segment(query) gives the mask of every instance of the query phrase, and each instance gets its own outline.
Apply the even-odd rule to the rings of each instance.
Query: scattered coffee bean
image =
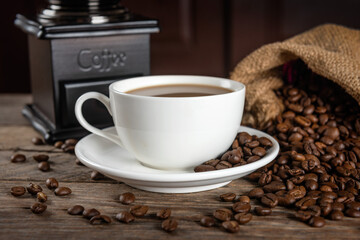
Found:
[[[237,221],[226,221],[222,223],[222,226],[227,232],[234,233],[238,232],[240,229],[239,225]]]
[[[90,219],[95,216],[100,215],[100,212],[97,210],[93,208],[89,209],[82,210],[84,211],[82,213],[83,217],[84,217],[88,219]]]
[[[111,218],[109,216],[105,215],[98,215],[94,216],[89,220],[90,224],[95,225],[103,224],[104,223],[108,224],[111,223]]]
[[[122,193],[119,197],[119,201],[123,204],[128,205],[134,202],[135,200],[135,195],[133,193],[127,192],[126,193]]]
[[[55,195],[60,196],[64,196],[68,195],[72,193],[71,189],[67,187],[59,187],[54,190]]]
[[[211,217],[207,216],[205,216],[201,218],[200,223],[202,226],[207,227],[211,227],[215,225],[215,219]]]
[[[255,207],[255,213],[259,216],[264,216],[271,215],[272,211],[272,209],[271,208]]]
[[[64,144],[72,146],[75,146],[77,144],[78,140],[76,139],[69,139],[65,140],[65,143]]]
[[[104,178],[104,175],[94,170],[93,172],[92,170],[91,177],[90,175],[91,180],[99,180]]]
[[[177,220],[170,218],[165,220],[164,220],[161,225],[162,229],[167,232],[171,232],[177,229],[178,225]]]
[[[50,170],[50,166],[49,162],[45,161],[41,162],[38,164],[38,169],[44,172],[46,172]]]
[[[261,203],[265,205],[266,206],[273,208],[278,205],[278,199],[276,195],[272,193],[267,193],[262,196],[264,197],[261,197]]]
[[[16,163],[25,162],[26,160],[26,156],[22,154],[15,154],[13,155],[12,155],[10,159],[12,163]]]
[[[16,187],[12,187],[11,190],[11,194],[14,196],[18,197],[23,195],[27,192],[26,191],[25,187],[19,186],[14,186]]]
[[[31,206],[31,211],[35,214],[40,214],[44,212],[47,208],[47,205],[43,203],[37,202],[35,203]]]
[[[246,213],[250,211],[251,209],[251,205],[249,203],[243,202],[237,202],[232,205],[232,207],[233,211],[237,213]]]
[[[214,211],[213,216],[220,221],[229,221],[231,219],[232,215],[232,211],[228,209],[224,208],[220,208],[222,209],[218,209]]]
[[[248,194],[249,198],[255,198],[260,199],[264,194],[264,192],[262,188],[255,188],[251,190]]]
[[[333,210],[330,215],[330,219],[333,220],[342,220],[344,216],[344,213],[343,215],[342,211],[337,210]]]
[[[166,219],[170,217],[171,215],[171,209],[167,208],[163,209],[161,209],[161,210],[157,212],[156,216],[161,219]]]
[[[34,155],[33,158],[35,161],[40,162],[48,161],[49,160],[49,156],[44,154],[40,154],[38,155]]]
[[[47,195],[46,194],[42,192],[38,192],[37,195],[37,200],[40,202],[46,202],[47,200]]]
[[[46,181],[46,186],[50,189],[54,189],[58,188],[59,184],[57,180],[54,178],[48,178]]]
[[[61,141],[57,141],[54,143],[54,147],[60,149],[61,149],[61,147],[64,143]]]
[[[71,207],[67,210],[67,212],[68,214],[73,215],[83,215],[84,209],[84,207],[80,205],[75,205]]]
[[[239,202],[249,203],[250,205],[250,198],[249,197],[244,195],[245,196],[239,196],[237,200]]]
[[[313,216],[315,217],[310,218],[309,223],[310,226],[315,227],[323,227],[325,225],[325,221],[324,218],[320,217]]]
[[[358,210],[352,209],[350,208],[346,210],[345,213],[347,216],[354,218],[360,218],[360,211]]]
[[[247,213],[243,212],[245,213],[237,213],[234,217],[236,221],[240,224],[245,224],[251,221],[252,217],[252,214],[251,213]]]
[[[300,210],[296,212],[295,217],[299,220],[303,222],[305,222],[309,220],[312,216],[312,214],[308,211],[304,211]]]
[[[236,198],[236,194],[232,193],[227,193],[220,195],[220,199],[225,202],[231,202]]]
[[[130,212],[133,216],[138,217],[144,216],[147,212],[149,208],[148,206],[142,205],[135,205],[130,208]]]
[[[135,218],[131,213],[124,211],[121,212],[116,215],[116,219],[121,222],[125,223],[129,223],[135,220]]]
[[[35,195],[39,192],[42,192],[42,190],[41,186],[37,185],[38,184],[29,183],[28,187],[27,185],[27,190],[30,194]]]
[[[43,139],[42,139],[38,137],[33,137],[32,140],[31,140],[34,145],[43,145],[44,143]]]

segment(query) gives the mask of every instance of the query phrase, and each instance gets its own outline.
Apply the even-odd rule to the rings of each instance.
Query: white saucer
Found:
[[[78,142],[75,148],[75,154],[83,164],[111,178],[125,183],[133,187],[147,191],[167,193],[184,193],[204,191],[220,187],[228,184],[233,180],[247,175],[272,161],[277,155],[279,151],[279,145],[276,140],[266,133],[250,128],[241,126],[238,131],[245,131],[253,135],[260,137],[264,136],[270,139],[273,143],[273,147],[267,151],[266,156],[255,162],[241,166],[227,169],[195,173],[192,168],[184,171],[169,171],[150,168],[143,165],[139,162],[128,152],[114,143],[96,135],[92,134],[85,137]],[[102,131],[115,133],[116,131],[113,126]]]

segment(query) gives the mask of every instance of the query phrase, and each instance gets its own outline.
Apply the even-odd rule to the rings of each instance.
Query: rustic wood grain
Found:
[[[164,194],[147,192],[130,187],[122,183],[106,178],[96,181],[90,179],[91,169],[74,164],[76,157],[49,146],[33,146],[30,139],[37,134],[30,126],[22,125],[11,125],[5,126],[0,123],[0,239],[112,239],[116,238],[125,239],[260,239],[268,238],[285,239],[359,239],[360,233],[360,219],[346,218],[341,221],[327,221],[326,226],[319,229],[310,227],[305,224],[294,219],[293,215],[294,211],[280,207],[275,208],[272,215],[263,217],[254,216],[252,221],[240,227],[240,231],[235,234],[228,233],[219,227],[205,228],[199,225],[199,219],[205,215],[211,215],[214,210],[221,207],[230,208],[232,204],[219,201],[219,195],[228,192],[233,192],[237,194],[244,194],[254,187],[254,184],[242,179],[236,180],[224,187],[205,192],[184,194]],[[129,191],[133,192],[137,198],[134,204],[144,204],[150,207],[149,213],[129,224],[120,223],[114,218],[115,214],[123,210],[128,210],[131,206],[123,205],[118,201],[119,194]],[[29,207],[37,200],[28,193],[21,197],[14,197],[9,193],[12,186],[25,186],[31,182],[40,184],[49,198],[47,202],[48,208],[43,214],[38,215],[32,214]],[[87,220],[81,217],[68,215],[66,209],[76,204],[80,204],[87,208],[96,208],[104,214],[112,216],[112,224],[92,226]],[[155,218],[155,213],[162,207],[170,207],[172,211],[172,216],[179,221],[179,228],[174,233],[167,233],[161,230],[161,221]],[[52,191],[46,188],[45,181],[49,177],[54,177],[58,179],[61,186],[71,187],[73,192],[70,196],[61,197],[55,196]],[[33,160],[32,156],[41,153],[49,154],[52,170],[48,172],[42,172],[37,169],[37,162]],[[24,163],[10,163],[10,156],[15,153],[21,153],[28,157]],[[258,203],[254,200],[252,204],[253,209]]]

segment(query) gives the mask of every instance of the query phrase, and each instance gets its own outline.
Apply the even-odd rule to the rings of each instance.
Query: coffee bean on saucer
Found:
[[[48,161],[49,160],[49,156],[45,154],[40,154],[38,155],[34,155],[33,158],[35,161],[40,162]]]
[[[22,154],[15,154],[13,155],[12,155],[10,159],[12,163],[16,163],[25,162],[26,160],[26,156]]]
[[[108,224],[111,223],[111,218],[109,216],[105,215],[98,215],[94,216],[89,220],[90,224],[95,225],[103,224],[104,223]]]
[[[272,213],[272,209],[270,208],[259,207],[255,207],[255,213],[259,216],[266,216],[271,214]]]
[[[41,186],[37,185],[38,184],[29,183],[28,187],[27,185],[27,190],[30,194],[35,195],[39,192],[42,192],[42,190]]]
[[[236,198],[236,194],[234,193],[227,193],[220,195],[220,199],[225,202],[231,202]]]
[[[122,193],[119,197],[119,201],[123,204],[128,205],[134,202],[135,200],[135,195],[133,193],[127,192],[126,193]]]
[[[166,219],[170,217],[171,215],[171,209],[167,208],[163,209],[162,209],[157,212],[156,216],[161,219]]]
[[[84,211],[82,213],[83,217],[84,217],[88,219],[90,219],[95,216],[100,215],[100,212],[97,210],[93,208],[89,209],[82,210]],[[75,209],[81,211],[79,210],[81,209],[80,207],[75,207],[78,209]],[[75,213],[76,211],[74,209],[74,211]]]
[[[43,145],[44,143],[43,139],[38,137],[33,137],[32,140],[31,140],[34,145]]]
[[[202,226],[206,227],[210,227],[214,226],[216,222],[215,222],[214,218],[207,216],[205,216],[201,218],[200,223]]]
[[[135,217],[130,213],[126,211],[123,211],[121,212],[116,215],[116,219],[121,222],[125,223],[129,223],[135,220]]]
[[[54,189],[58,188],[59,184],[57,180],[54,178],[48,178],[46,181],[46,186],[50,189]]]
[[[84,211],[84,207],[80,205],[75,205],[71,207],[67,210],[67,212],[68,214],[73,215],[82,215]]]
[[[61,141],[57,141],[54,143],[54,147],[60,149],[61,149],[61,147],[64,143]]]
[[[172,218],[171,218],[164,220],[161,225],[162,229],[167,232],[171,232],[177,229],[178,225],[177,220]]]
[[[46,172],[50,170],[50,166],[49,162],[45,161],[41,162],[38,164],[38,169],[44,172]]]
[[[67,187],[59,187],[54,190],[55,195],[60,196],[64,196],[68,195],[72,193],[71,189]]]
[[[244,213],[237,213],[234,217],[236,221],[240,224],[245,224],[251,221],[253,215],[250,213],[242,212]]]
[[[90,175],[91,180],[98,180],[104,178],[104,175],[94,170],[94,171],[91,172],[91,177]]]
[[[222,226],[227,232],[234,233],[238,232],[240,229],[239,225],[237,221],[226,221],[222,223]]]
[[[130,212],[133,216],[138,217],[144,216],[147,212],[149,208],[148,206],[142,205],[135,205],[130,208]]]
[[[11,190],[11,194],[14,196],[18,197],[23,195],[27,192],[26,191],[25,187],[19,186],[14,186],[16,187],[12,187]]]
[[[42,192],[38,192],[37,195],[37,200],[40,202],[46,202],[47,200],[47,195],[46,194]]]
[[[200,166],[196,166],[194,169],[194,172],[202,172],[213,171],[217,169],[213,166],[209,165],[198,165]]]
[[[35,214],[40,214],[44,212],[47,208],[47,205],[43,203],[37,202],[33,204],[30,209],[31,209],[31,211]]]

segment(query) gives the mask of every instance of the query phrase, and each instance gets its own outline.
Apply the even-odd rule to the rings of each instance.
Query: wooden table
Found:
[[[48,145],[36,146],[31,143],[32,137],[39,136],[22,116],[20,112],[23,105],[31,100],[31,95],[0,95],[0,239],[132,239],[245,239],[268,238],[290,239],[294,238],[325,239],[360,239],[360,219],[347,218],[339,222],[327,220],[326,226],[319,229],[310,227],[305,224],[294,219],[293,215],[294,211],[279,207],[275,208],[271,216],[262,217],[254,216],[252,221],[245,225],[241,225],[240,231],[235,234],[228,233],[219,227],[206,228],[201,226],[198,221],[204,215],[211,215],[214,210],[221,207],[230,207],[231,203],[220,202],[219,195],[228,192],[243,194],[250,190],[255,185],[246,180],[239,179],[222,188],[204,192],[185,194],[165,194],[148,192],[132,188],[123,183],[108,179],[94,181],[90,179],[91,169],[75,164],[75,156],[67,153]],[[121,223],[114,219],[115,214],[123,210],[128,210],[130,206],[122,205],[118,200],[119,194],[130,191],[136,195],[136,204],[144,204],[150,207],[149,214],[129,224]],[[37,215],[30,212],[30,206],[37,200],[28,193],[21,197],[15,197],[10,194],[10,187],[15,186],[25,186],[31,182],[40,184],[49,198],[47,202],[48,208],[43,214]],[[80,204],[87,208],[96,208],[104,214],[111,216],[113,220],[111,224],[97,225],[90,225],[89,221],[79,216],[72,216],[67,214],[66,209],[76,204]],[[172,233],[166,233],[161,228],[161,221],[155,218],[153,214],[163,207],[171,207],[173,216],[179,221],[178,229]],[[74,191],[71,195],[63,197],[55,196],[45,185],[45,180],[50,177],[55,177],[61,185],[70,187]],[[39,153],[49,154],[52,169],[48,172],[42,172],[37,169],[37,164],[31,157]],[[9,159],[15,153],[22,153],[28,157],[25,163],[11,163]],[[252,207],[256,206],[258,202],[253,202]]]

